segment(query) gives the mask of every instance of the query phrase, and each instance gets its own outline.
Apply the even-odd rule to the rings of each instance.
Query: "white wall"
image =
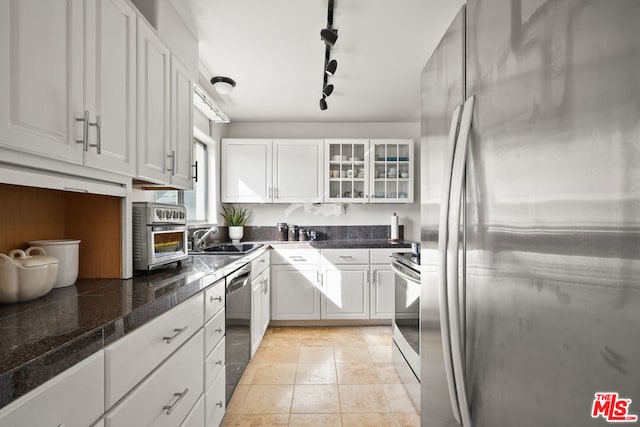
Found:
[[[334,122],[298,122],[276,123],[246,122],[233,122],[228,125],[227,137],[232,138],[409,138],[415,140],[415,173],[414,204],[346,204],[346,214],[332,205],[317,206],[296,204],[249,204],[245,205],[253,212],[249,225],[264,226],[274,226],[281,221],[298,225],[372,225],[389,224],[391,215],[396,212],[400,218],[400,224],[405,225],[405,240],[419,240],[420,205],[418,201],[420,192],[419,183],[420,179],[419,162],[419,123],[408,122],[404,123]]]

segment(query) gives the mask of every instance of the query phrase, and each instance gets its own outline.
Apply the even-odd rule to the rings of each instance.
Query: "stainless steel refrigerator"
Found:
[[[613,410],[612,394],[597,397],[595,393],[617,393],[618,402],[625,398],[627,422],[640,413],[640,0],[469,0],[455,19],[422,73],[421,120],[421,385],[421,418],[423,426],[601,426],[621,415]]]

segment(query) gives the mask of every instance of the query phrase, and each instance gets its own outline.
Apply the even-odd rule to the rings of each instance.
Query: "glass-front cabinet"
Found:
[[[342,203],[412,203],[414,195],[414,169],[413,140],[407,139],[327,139],[325,143],[325,202]]]
[[[407,139],[371,139],[370,144],[370,193],[371,203],[412,203],[414,196],[414,169],[413,140]]]
[[[336,139],[334,140],[325,140],[325,173],[326,181],[325,192],[325,202],[358,203],[369,203],[369,139]]]

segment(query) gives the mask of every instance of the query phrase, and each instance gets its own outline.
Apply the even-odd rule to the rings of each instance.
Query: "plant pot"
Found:
[[[239,243],[243,236],[243,231],[244,227],[242,226],[229,226],[229,236],[232,242],[233,243],[235,244]]]

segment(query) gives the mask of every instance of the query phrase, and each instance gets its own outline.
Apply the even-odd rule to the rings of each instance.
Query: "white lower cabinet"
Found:
[[[225,413],[226,400],[225,397],[225,370],[224,367],[213,384],[207,391],[205,395],[205,423],[206,427],[218,427],[221,423]]]
[[[264,281],[263,288],[263,292],[261,298],[261,303],[262,307],[261,314],[261,319],[260,326],[262,335],[263,337],[269,325],[271,317],[271,285],[270,268],[267,268],[263,274]]]
[[[36,426],[46,425],[72,427],[85,427],[97,421],[104,411],[104,355],[102,350],[70,368],[64,372],[6,406],[0,410],[0,427]]]
[[[179,426],[201,395],[204,387],[204,379],[203,364],[194,362],[202,359],[202,351],[204,343],[203,331],[200,331],[140,384],[129,394],[105,415],[106,427],[131,426],[141,426],[168,427]]]
[[[271,319],[276,320],[320,320],[320,297],[318,281],[319,275],[318,265],[272,265],[271,270]]]
[[[322,288],[321,309],[321,318],[326,319],[369,319],[369,265],[331,265],[322,267]]]
[[[223,309],[213,317],[210,321],[205,324],[205,355],[209,354],[209,353],[225,335],[225,310]]]
[[[395,274],[388,264],[386,265],[371,265],[371,290],[370,315],[371,319],[391,319],[393,315],[395,292],[394,288],[395,284]]]
[[[203,394],[198,400],[187,417],[184,421],[179,427],[205,427],[205,398]]]
[[[252,283],[252,287],[251,308],[252,312],[251,319],[251,356],[253,357],[263,338],[270,320],[270,269],[266,268]]]

